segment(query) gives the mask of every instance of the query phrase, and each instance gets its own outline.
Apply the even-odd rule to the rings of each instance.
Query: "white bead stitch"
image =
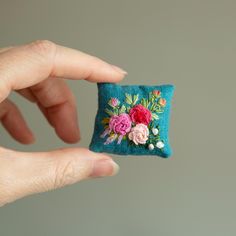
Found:
[[[159,132],[160,131],[156,128],[152,128],[152,133],[156,136]]]
[[[156,144],[156,147],[160,149],[164,148],[164,143],[162,141],[158,141]]]
[[[153,150],[154,149],[154,145],[153,144],[149,144],[148,147],[149,150]]]

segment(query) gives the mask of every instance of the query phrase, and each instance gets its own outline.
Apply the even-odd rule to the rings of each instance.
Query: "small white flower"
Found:
[[[156,147],[160,149],[164,148],[164,143],[162,141],[158,141],[156,144]]]
[[[154,145],[153,144],[149,144],[148,146],[149,150],[153,150],[154,149]]]
[[[160,131],[156,128],[152,128],[152,133],[156,136],[159,132]]]

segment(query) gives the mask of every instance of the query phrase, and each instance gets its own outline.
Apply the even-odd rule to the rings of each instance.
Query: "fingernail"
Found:
[[[91,173],[90,177],[99,177],[108,176],[112,176],[117,174],[119,170],[119,166],[111,159],[100,159],[102,160],[97,160],[94,165],[92,173]]]
[[[111,65],[116,71],[125,75],[129,74],[124,70],[117,66],[113,65]]]

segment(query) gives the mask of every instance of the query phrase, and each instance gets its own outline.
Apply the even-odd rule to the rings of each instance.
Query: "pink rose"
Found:
[[[133,141],[136,145],[141,144],[145,144],[148,139],[149,134],[149,130],[147,126],[143,124],[138,124],[134,127],[133,127],[128,135],[128,138]]]
[[[129,132],[131,129],[131,123],[132,123],[130,118],[128,114],[124,113],[123,113],[119,115],[115,115],[110,118],[109,124],[109,128],[110,132],[113,131],[114,133],[122,135],[122,136]]]
[[[129,114],[132,121],[132,122],[137,123],[141,123],[147,125],[150,123],[152,116],[151,117],[151,112],[146,108],[140,104],[137,105],[130,109],[130,110]]]

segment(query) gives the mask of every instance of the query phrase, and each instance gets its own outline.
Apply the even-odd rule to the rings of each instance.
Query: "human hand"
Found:
[[[63,79],[68,78],[75,80],[85,79],[90,82],[117,82],[123,79],[126,73],[118,67],[109,64],[99,59],[76,50],[57,45],[49,41],[37,41],[27,45],[0,49],[0,119],[3,125],[13,138],[24,144],[28,144],[33,142],[34,138],[32,133],[25,122],[19,110],[7,97],[11,91],[16,91],[30,101],[36,103],[50,124],[55,130],[56,134],[64,141],[68,143],[74,143],[80,140],[80,133],[77,121],[77,115],[75,98]],[[89,178],[114,175],[118,170],[118,166],[109,156],[102,154],[94,153],[84,148],[73,148],[61,149],[49,152],[29,153],[31,152],[20,152],[0,147],[0,206],[31,194],[42,192],[62,187]]]

